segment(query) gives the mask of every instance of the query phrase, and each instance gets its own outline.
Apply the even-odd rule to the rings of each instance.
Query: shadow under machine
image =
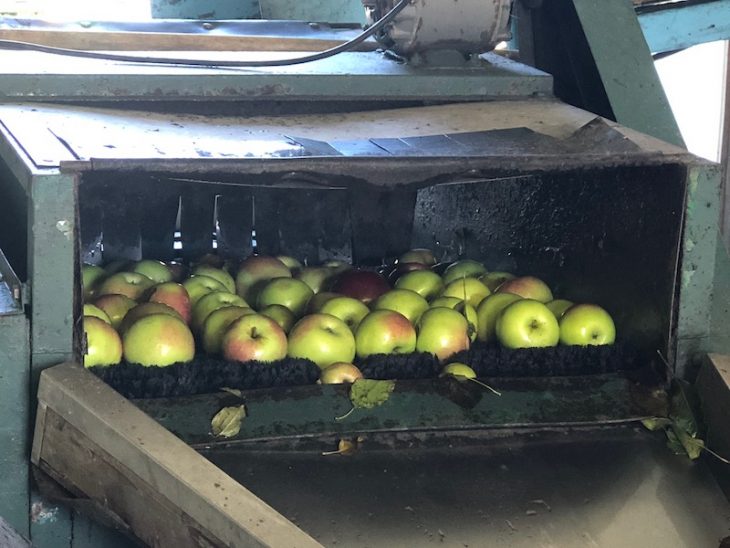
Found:
[[[717,453],[730,455],[720,407],[725,399],[722,355],[706,356],[727,349],[726,322],[730,267],[717,235],[719,168],[685,153],[681,148],[563,102],[553,95],[553,76],[491,50],[507,38],[514,9],[539,26],[561,14],[555,8],[514,6],[510,0],[420,2],[364,1],[372,35],[308,63],[300,62],[307,52],[177,53],[179,64],[69,58],[30,49],[10,51],[1,71],[0,139],[0,242],[9,261],[0,271],[9,290],[3,328],[29,340],[30,375],[17,377],[39,391],[31,459],[40,477],[65,499],[144,543],[157,546],[413,546],[433,543],[458,546],[615,545],[712,546],[728,533],[729,506],[721,490],[723,467],[672,454],[662,434],[642,428],[643,419],[674,418],[683,379],[696,380],[705,425],[695,432]],[[212,254],[231,265],[252,254],[291,256],[310,266],[338,260],[376,271],[413,248],[430,248],[443,264],[467,258],[482,262],[489,270],[531,274],[547,281],[555,294],[572,301],[600,303],[614,316],[619,338],[614,346],[512,350],[477,343],[463,356],[500,397],[476,384],[438,377],[439,364],[415,354],[360,363],[369,377],[396,380],[394,391],[381,406],[353,411],[348,385],[316,385],[317,369],[285,361],[269,368],[241,366],[200,355],[189,365],[158,369],[122,365],[95,372],[80,367],[84,350],[81,265],[152,259],[190,263]],[[288,22],[217,23],[295,43],[347,40],[353,29]],[[212,434],[210,421],[223,408],[246,411],[238,431],[226,438]],[[355,454],[326,456],[344,442]]]

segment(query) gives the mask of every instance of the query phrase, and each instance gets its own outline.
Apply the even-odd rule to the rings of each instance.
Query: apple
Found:
[[[224,258],[219,255],[215,253],[206,253],[198,259],[197,264],[200,265],[207,265],[217,269],[222,269],[225,262]]]
[[[366,304],[370,303],[391,289],[386,280],[379,274],[374,272],[362,270],[352,270],[344,273],[339,276],[333,286],[332,291],[360,300]]]
[[[510,293],[518,295],[526,299],[536,300],[542,303],[546,303],[554,299],[549,287],[540,279],[530,276],[525,276],[508,280],[501,284],[496,292],[506,293]]]
[[[336,362],[352,362],[355,356],[355,338],[347,325],[340,319],[328,314],[319,313],[304,317],[295,324],[289,335],[289,343],[288,356],[294,358],[305,358],[314,362],[322,369]]]
[[[477,278],[487,272],[487,271],[483,264],[473,260],[466,259],[464,260],[456,261],[447,267],[443,275],[443,282],[447,285],[456,280],[460,280],[466,278]]]
[[[164,314],[172,316],[182,320],[181,316],[172,308],[162,303],[156,303],[148,302],[146,303],[139,304],[127,312],[118,329],[119,333],[123,336],[130,326],[138,320],[143,317],[155,314]]]
[[[434,354],[441,362],[458,352],[469,349],[470,345],[469,330],[469,325],[467,320],[462,314],[455,310],[443,307],[438,307],[427,310],[422,316],[418,325],[418,334],[416,346],[416,351]]]
[[[367,315],[360,324],[355,335],[357,356],[362,359],[375,354],[405,354],[414,352],[416,345],[416,331],[410,321],[400,313],[389,310],[376,310]]]
[[[189,323],[191,319],[192,307],[187,290],[181,284],[174,282],[168,282],[156,285],[149,289],[147,293],[147,301],[164,304],[172,308],[177,311],[185,322]]]
[[[230,325],[235,321],[246,315],[251,315],[256,313],[253,309],[236,306],[227,306],[216,310],[209,314],[203,323],[200,333],[200,338],[205,352],[212,355],[217,355],[221,353],[221,346],[224,335]]]
[[[485,298],[480,304],[477,309],[477,337],[479,341],[488,342],[495,340],[496,336],[496,323],[502,310],[514,302],[523,299],[520,296],[508,293],[495,293]]]
[[[117,259],[104,264],[104,269],[108,275],[109,275],[128,270],[129,265],[132,264],[129,260],[123,259]]]
[[[609,345],[615,343],[616,333],[614,321],[608,312],[599,306],[592,304],[578,304],[569,308],[563,315],[560,321],[560,342],[565,345],[577,345],[581,346],[594,345]]]
[[[352,266],[347,262],[342,260],[331,259],[324,262],[321,266],[334,270],[335,274],[339,274],[348,270],[352,270]]]
[[[128,311],[136,306],[137,302],[127,296],[119,294],[108,294],[97,298],[94,302],[95,305],[106,313],[110,319],[112,327],[118,329]]]
[[[491,293],[487,287],[476,278],[463,278],[450,282],[444,289],[441,296],[446,297],[455,297],[466,301],[466,303],[476,308],[484,298],[486,298]]]
[[[418,271],[430,271],[429,266],[424,264],[411,262],[412,263],[397,263],[389,272],[387,278],[389,283],[394,284],[399,278],[408,273]]]
[[[292,277],[291,272],[284,263],[274,257],[266,256],[250,256],[241,263],[236,278],[236,292],[248,302],[255,303],[257,299],[257,295],[263,285],[265,285],[270,279],[285,277]]]
[[[452,376],[457,378],[470,379],[475,379],[477,376],[476,372],[468,365],[458,362],[453,362],[444,366],[439,376]]]
[[[83,316],[90,316],[98,318],[102,320],[111,325],[111,320],[106,312],[98,307],[92,304],[83,304]]]
[[[468,331],[470,342],[474,342],[477,338],[477,331],[478,319],[476,309],[463,301],[461,301],[452,308],[460,313],[466,318],[469,327]]]
[[[546,305],[551,311],[559,321],[568,309],[575,304],[571,301],[563,299],[556,299],[546,303]]]
[[[84,316],[83,323],[86,342],[86,353],[83,358],[85,367],[104,366],[116,365],[122,360],[122,342],[118,334],[111,325],[102,319],[92,316]]]
[[[463,299],[456,297],[439,297],[430,302],[430,308],[443,307],[450,308],[454,309],[459,303],[463,302]]]
[[[305,283],[311,288],[313,292],[317,294],[323,291],[331,281],[337,274],[336,270],[328,267],[321,266],[319,267],[305,267],[296,273],[295,277]]]
[[[333,292],[323,291],[315,294],[310,300],[307,307],[307,313],[315,313],[321,311],[322,306],[328,301],[338,297],[342,297],[342,295]]]
[[[327,367],[321,371],[319,382],[321,384],[335,384],[352,383],[359,379],[365,378],[362,373],[354,364],[343,362],[338,362]]]
[[[372,305],[372,310],[390,310],[398,312],[404,316],[414,325],[423,313],[430,307],[425,298],[415,292],[408,289],[393,289],[380,296]]]
[[[278,278],[268,281],[258,294],[258,308],[264,308],[273,304],[279,304],[291,310],[297,318],[301,317],[305,311],[309,300],[313,297],[314,293],[307,284],[300,280],[292,278]]]
[[[394,286],[399,289],[407,289],[417,293],[427,300],[432,300],[442,292],[444,288],[444,284],[440,276],[431,270],[420,270],[407,273],[398,278]]]
[[[131,271],[141,274],[158,284],[168,282],[173,280],[173,274],[164,262],[153,260],[142,260],[137,262],[132,266]]]
[[[502,345],[510,349],[525,348],[550,347],[557,345],[560,338],[560,330],[557,319],[544,303],[532,299],[520,299],[505,307],[497,320],[496,327],[496,337]]]
[[[293,257],[284,255],[279,255],[275,257],[284,264],[293,274],[301,270],[303,267],[302,263],[297,259]]]
[[[186,266],[179,262],[175,261],[170,261],[166,263],[172,275],[174,281],[179,283],[183,281],[187,276],[188,271]]]
[[[82,267],[82,283],[84,298],[87,300],[92,298],[96,292],[96,287],[107,274],[105,270],[101,267],[96,265],[84,264]]]
[[[192,318],[190,324],[193,330],[196,331],[200,329],[208,315],[218,309],[227,306],[236,306],[248,308],[249,306],[242,298],[235,294],[222,291],[209,293],[201,297],[193,307],[192,312]]]
[[[426,265],[430,267],[436,264],[436,260],[432,251],[428,249],[420,248],[413,249],[406,252],[399,257],[397,262],[398,264],[405,263],[418,263]]]
[[[236,286],[233,277],[227,272],[225,270],[208,265],[202,264],[193,268],[192,273],[194,275],[200,275],[207,276],[216,280],[223,284],[227,292],[232,293],[236,293]]]
[[[286,335],[279,325],[273,320],[260,314],[244,315],[230,324],[223,337],[221,345],[223,355],[227,360],[242,362],[254,361],[265,362],[273,362],[285,358],[287,354],[287,339]]]
[[[323,304],[318,312],[329,314],[338,318],[346,323],[354,334],[363,319],[370,313],[370,309],[365,304],[358,300],[351,297],[341,296],[336,296]]]
[[[134,300],[138,300],[143,296],[141,295],[155,283],[147,277],[141,274],[132,272],[118,272],[105,279],[98,288],[97,295],[118,294],[125,295]]]
[[[493,271],[494,272],[489,272],[479,277],[479,280],[487,286],[491,290],[489,291],[495,292],[498,287],[504,283],[504,282],[515,278],[515,275],[507,272]]]
[[[134,322],[124,334],[122,339],[125,359],[128,363],[146,366],[166,366],[181,362],[189,362],[195,357],[195,344],[193,336],[187,325],[180,318],[167,314],[153,314],[141,318]]]
[[[272,304],[261,309],[259,313],[273,320],[288,334],[293,326],[297,319],[292,311],[282,305],[276,304]]]
[[[217,280],[203,275],[194,275],[183,282],[183,286],[188,293],[192,308],[203,297],[208,294],[214,292],[226,292],[225,286]]]

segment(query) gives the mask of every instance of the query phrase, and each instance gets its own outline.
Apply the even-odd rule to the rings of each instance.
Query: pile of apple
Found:
[[[288,357],[309,359],[323,370],[322,382],[351,381],[361,376],[353,363],[373,355],[421,352],[435,355],[443,364],[477,340],[487,343],[495,341],[508,348],[549,347],[559,345],[606,345],[615,341],[615,327],[611,316],[599,306],[554,299],[550,288],[536,277],[489,271],[475,260],[459,260],[442,269],[428,249],[410,250],[382,272],[359,269],[337,260],[318,266],[304,266],[295,258],[252,255],[234,268],[213,255],[188,268],[179,263],[145,260],[101,266],[84,265],[82,269],[84,296],[85,366],[112,366],[123,361],[144,366],[164,366],[193,360],[197,352],[237,362],[274,362]]]

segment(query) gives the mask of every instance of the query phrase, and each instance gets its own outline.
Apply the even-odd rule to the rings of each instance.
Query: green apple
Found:
[[[122,355],[122,343],[118,334],[111,325],[102,319],[92,316],[85,316],[83,320],[84,330],[86,341],[86,353],[84,356],[84,366],[87,367],[116,365],[121,361]]]
[[[204,321],[200,334],[200,340],[202,341],[203,349],[207,354],[214,355],[220,354],[223,337],[229,326],[235,321],[246,315],[251,315],[256,313],[253,309],[236,306],[228,306],[213,311]]]
[[[335,274],[339,274],[352,269],[353,267],[348,262],[341,260],[331,259],[324,262],[321,266],[334,270]]]
[[[95,305],[89,304],[83,304],[83,316],[92,316],[101,319],[107,323],[111,325],[111,320],[106,312]]]
[[[221,345],[223,355],[227,360],[241,362],[255,361],[264,362],[273,362],[285,358],[287,354],[287,339],[286,335],[279,325],[272,319],[260,314],[244,315],[230,324],[223,337]]]
[[[96,286],[106,277],[107,273],[102,267],[88,264],[84,264],[82,267],[82,283],[84,298],[88,300],[94,297],[96,293]]]
[[[216,291],[203,296],[197,301],[192,310],[192,318],[190,324],[194,332],[197,332],[202,326],[207,316],[215,310],[228,306],[237,306],[245,308],[250,307],[242,298],[235,294],[222,291]]]
[[[467,320],[469,327],[468,331],[470,342],[474,342],[477,338],[477,331],[478,319],[476,309],[463,301],[461,301],[452,308],[463,315]]]
[[[489,291],[495,292],[499,286],[501,286],[504,282],[515,278],[515,275],[507,272],[493,271],[494,272],[489,272],[479,277],[479,280],[487,286],[491,290]]]
[[[354,364],[343,362],[338,362],[327,367],[321,371],[319,382],[321,384],[341,384],[346,383],[350,384],[363,377],[362,373]]]
[[[132,266],[131,271],[141,274],[145,276],[157,284],[168,282],[173,280],[173,274],[164,262],[153,260],[140,260]]]
[[[321,266],[317,267],[304,267],[296,273],[295,278],[300,280],[308,285],[314,293],[318,294],[324,290],[337,274],[336,270],[332,268]]]
[[[452,376],[461,379],[475,379],[477,376],[476,372],[468,365],[458,362],[453,362],[444,366],[440,375],[441,376]]]
[[[497,292],[504,293],[510,293],[518,295],[526,299],[536,300],[542,303],[546,303],[554,299],[549,287],[541,280],[532,276],[525,276],[505,281],[497,290]]]
[[[300,271],[303,267],[302,263],[297,259],[293,257],[284,255],[279,255],[275,257],[284,264],[293,273]]]
[[[505,307],[497,320],[496,327],[496,336],[500,343],[505,347],[513,349],[522,348],[553,347],[557,345],[560,337],[560,329],[557,320],[552,312],[541,302],[531,299],[520,299]]]
[[[95,305],[106,313],[110,318],[112,327],[118,329],[127,313],[138,304],[137,302],[125,295],[117,294],[108,294],[97,298],[94,302]]]
[[[404,316],[414,325],[423,313],[429,308],[428,302],[416,292],[406,289],[393,289],[380,296],[372,305],[372,310],[390,310],[398,312]]]
[[[571,301],[563,299],[556,299],[546,303],[546,306],[551,310],[558,320],[560,320],[564,314],[574,303]]]
[[[292,276],[291,272],[284,263],[274,257],[268,256],[250,256],[241,263],[236,278],[236,291],[238,295],[244,298],[247,302],[256,303],[259,291],[268,281],[275,278],[290,277]]]
[[[172,308],[161,303],[148,302],[139,304],[127,312],[117,331],[123,336],[131,326],[138,320],[144,317],[155,314],[163,314],[172,316],[182,320],[179,314]]]
[[[424,248],[418,248],[407,251],[399,257],[397,263],[417,263],[424,264],[428,266],[433,266],[437,262],[432,251]]]
[[[285,333],[289,333],[291,329],[296,321],[296,318],[293,312],[284,306],[277,304],[272,304],[261,309],[259,313],[273,320],[283,329]]]
[[[305,358],[314,362],[322,369],[336,362],[352,362],[355,356],[355,338],[347,325],[340,319],[328,314],[319,313],[304,317],[295,324],[289,335],[289,343],[288,356],[292,358]]]
[[[577,345],[581,346],[594,345],[609,345],[615,343],[616,333],[614,321],[606,310],[594,304],[578,304],[571,307],[565,312],[560,321],[560,342],[565,345]]]
[[[414,352],[416,345],[416,332],[410,321],[400,313],[389,310],[376,310],[367,315],[360,324],[355,335],[357,356],[361,359],[377,354],[405,354]]]
[[[430,302],[430,308],[444,307],[454,309],[459,303],[463,302],[463,298],[453,297],[439,297]]]
[[[154,314],[141,318],[132,324],[123,336],[124,359],[129,363],[145,366],[168,366],[176,363],[192,361],[195,355],[195,343],[192,333],[183,320],[168,314]]]
[[[236,293],[236,287],[234,279],[229,273],[222,269],[202,264],[204,265],[199,265],[193,268],[192,275],[200,275],[207,276],[216,280],[223,284],[227,292],[232,293]]]
[[[311,314],[312,313],[320,312],[322,307],[328,301],[341,296],[340,294],[332,292],[326,291],[321,291],[323,292],[316,293],[310,300],[307,307],[307,313]]]
[[[482,301],[477,309],[477,337],[479,341],[488,342],[495,340],[496,336],[496,323],[502,310],[514,302],[523,299],[520,296],[508,293],[496,293],[487,297]]]
[[[186,323],[190,323],[192,311],[191,310],[192,306],[190,300],[187,290],[180,284],[175,282],[168,282],[156,285],[149,289],[147,295],[147,302],[155,302],[167,305],[177,311]]]
[[[182,285],[188,293],[192,307],[204,296],[213,292],[226,292],[225,286],[219,281],[204,275],[193,275],[193,276],[184,281]]]
[[[466,301],[466,303],[476,308],[484,298],[486,298],[491,293],[485,285],[475,278],[464,278],[455,280],[447,285],[441,295],[444,297],[455,297]]]
[[[465,259],[453,263],[446,269],[443,275],[443,282],[447,285],[454,281],[466,278],[477,278],[487,272],[487,271],[483,264],[477,261]]]
[[[405,274],[398,278],[394,286],[399,289],[407,289],[417,293],[427,300],[432,300],[442,292],[444,288],[444,284],[440,276],[431,270],[416,270]]]
[[[307,284],[300,280],[287,277],[282,278],[276,278],[268,281],[258,294],[258,308],[261,309],[273,304],[277,304],[287,307],[298,318],[304,314],[309,300],[313,297],[314,293]]]
[[[370,313],[370,309],[365,304],[358,300],[350,297],[340,296],[336,296],[323,304],[318,312],[332,315],[344,321],[354,334],[362,320]]]
[[[110,276],[101,282],[96,293],[97,295],[118,294],[125,295],[134,300],[139,300],[142,296],[154,283],[153,281],[146,276],[135,272],[119,272]]]
[[[442,307],[428,309],[422,316],[418,325],[418,334],[416,348],[417,352],[424,352],[432,354],[442,361],[463,350],[468,350],[470,346],[469,327],[467,319],[460,313],[453,309]]]

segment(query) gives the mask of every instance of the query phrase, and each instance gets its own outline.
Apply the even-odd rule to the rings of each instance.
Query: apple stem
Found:
[[[487,389],[492,392],[496,395],[498,396],[502,396],[502,393],[493,388],[487,384],[480,381],[476,379],[470,378],[467,379]]]
[[[338,450],[322,452],[321,455],[323,456],[327,456],[338,455],[343,453],[343,451],[338,449]]]
[[[335,418],[336,421],[341,421],[345,419],[349,416],[355,411],[355,407],[353,406],[347,413],[341,416]]]
[[[730,464],[730,461],[726,459],[717,453],[705,446],[703,446],[703,449],[716,458],[722,462],[726,464]]]

